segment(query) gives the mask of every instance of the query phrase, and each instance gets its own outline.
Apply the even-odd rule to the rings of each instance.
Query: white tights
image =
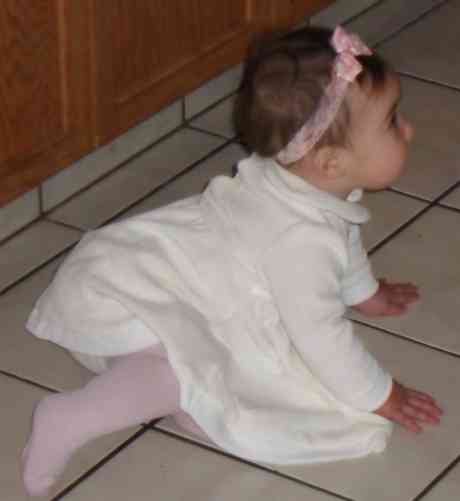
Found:
[[[94,377],[86,386],[78,390],[49,395],[39,402],[34,412],[32,430],[23,454],[24,469],[23,474],[24,484],[29,495],[42,495],[46,494],[62,472],[74,452],[89,441],[103,435],[147,422],[153,419],[173,414],[179,425],[202,437],[207,437],[194,421],[179,406],[180,399],[179,384],[161,346],[157,345],[151,348],[131,354],[110,359],[108,370]]]

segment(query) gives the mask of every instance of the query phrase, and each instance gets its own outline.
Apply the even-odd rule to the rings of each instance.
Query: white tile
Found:
[[[29,433],[31,416],[35,405],[47,392],[33,386],[2,375],[0,379],[0,393],[3,400],[0,433],[1,450],[0,457],[0,500],[5,501],[23,501],[30,500],[23,487],[21,475],[21,454]],[[63,476],[50,494],[50,496],[56,495],[58,491],[79,477],[120,444],[137,430],[131,429],[107,436],[94,442],[77,453]]]
[[[403,195],[389,191],[383,191],[374,193],[366,193],[361,203],[371,211],[371,220],[362,226],[362,237],[365,248],[369,250],[400,227],[419,212],[427,206],[427,203],[419,201]]]
[[[423,499],[423,501],[452,501],[458,498],[460,491],[460,467],[457,463],[457,466],[444,477],[429,491]]]
[[[52,343],[38,339],[26,332],[25,327],[26,322],[35,302],[50,282],[61,259],[46,266],[0,296],[0,316],[2,324],[2,330],[0,338],[0,370],[28,379],[52,389],[60,390],[77,388],[87,382],[91,374],[74,361],[66,351]]]
[[[324,9],[317,14],[311,17],[311,24],[325,26],[332,28],[339,24],[343,24],[351,18],[359,14],[371,6],[379,2],[379,0],[337,0],[328,7]]]
[[[460,402],[458,398],[458,386],[460,370],[460,359],[430,349],[374,330],[363,326],[357,326],[356,330],[370,350],[390,373],[409,387],[415,388],[433,395],[446,411],[440,427],[427,427],[425,432],[420,435],[411,434],[396,426],[387,448],[383,453],[374,455],[358,460],[337,462],[328,464],[282,468],[283,472],[310,483],[319,486],[357,501],[411,501],[459,455],[460,451],[458,424],[460,417]]]
[[[222,74],[206,83],[195,91],[185,97],[185,117],[188,119],[235,91],[238,87],[241,78],[242,70],[242,65],[238,65],[226,71]]]
[[[182,129],[137,157],[93,186],[49,214],[51,219],[85,229],[94,228],[104,223],[148,194],[163,183],[167,181],[224,143],[224,141],[213,136],[188,129]]]
[[[181,103],[177,102],[172,105],[158,112],[148,119],[128,131],[108,144],[91,153],[43,183],[43,208],[46,212],[87,186],[125,161],[176,128],[180,126],[182,119]]]
[[[393,281],[412,282],[419,286],[421,298],[419,302],[412,306],[407,314],[399,317],[379,318],[373,319],[357,317],[369,324],[379,326],[394,332],[455,353],[460,353],[460,318],[458,314],[460,307],[460,268],[459,264],[460,248],[460,213],[437,207],[433,207],[372,255],[371,259],[376,275]]]
[[[296,501],[303,499],[310,501],[332,501],[337,498],[289,480],[281,478],[260,469],[203,449],[156,432],[151,432],[124,450],[105,467],[94,474],[66,496],[66,500],[72,501],[96,499],[107,499],[113,501],[125,501],[127,496],[138,501],[149,501],[153,499],[173,501],[185,500],[190,501],[257,501],[262,499],[266,501]]]
[[[8,237],[40,216],[39,195],[39,189],[34,189],[5,206],[0,208],[0,241]]]
[[[408,168],[405,173],[394,185],[396,189],[431,200],[440,195],[460,179],[460,162],[458,158],[458,139],[460,135],[460,124],[458,118],[460,111],[460,102],[457,91],[411,78],[402,78],[402,95],[401,110],[403,114],[413,125],[415,129],[415,136],[410,149]]]
[[[230,139],[236,136],[236,132],[233,125],[232,115],[235,98],[232,96],[191,122],[191,125],[210,132],[218,134]]]
[[[42,264],[55,256],[78,241],[81,235],[80,231],[70,229],[44,220],[34,223],[15,235],[0,246],[0,268],[2,271],[0,275],[0,292]]]
[[[226,175],[231,176],[232,172],[232,168],[236,163],[247,155],[241,146],[235,144],[231,144],[213,155],[190,171],[176,179],[124,213],[118,219],[124,219],[162,206],[175,201],[198,193],[202,191],[210,179],[218,175]]]
[[[392,39],[382,45],[379,51],[390,60],[398,70],[422,77],[454,86],[460,87],[460,63],[458,57],[460,46],[460,40],[458,36],[458,23],[460,16],[460,4],[458,0],[443,2],[436,2],[442,5],[406,29]],[[404,2],[408,9],[422,2]]]
[[[437,5],[445,0],[420,0],[414,1],[386,0],[384,1],[376,2],[375,6],[356,18],[346,25],[347,29],[357,33],[370,45],[374,45],[379,42],[396,33],[403,27],[417,19]]]

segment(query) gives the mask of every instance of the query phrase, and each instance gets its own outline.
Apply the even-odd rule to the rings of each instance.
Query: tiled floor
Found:
[[[363,232],[377,275],[418,283],[423,298],[406,317],[372,321],[354,316],[357,333],[397,379],[436,395],[446,412],[442,425],[416,438],[397,428],[385,453],[362,460],[304,467],[272,469],[238,460],[180,433],[166,419],[153,428],[132,429],[100,439],[77,454],[50,499],[115,501],[163,499],[168,501],[287,500],[331,501],[337,499],[360,501],[453,501],[460,494],[460,398],[460,315],[460,131],[460,71],[458,26],[460,22],[460,0],[420,0],[414,1],[386,0],[375,3],[349,25],[372,40],[402,74],[404,90],[403,109],[417,127],[408,173],[390,190],[364,197],[374,216]],[[84,383],[90,375],[59,348],[26,335],[23,325],[30,309],[68,249],[74,245],[84,231],[120,217],[136,214],[200,190],[212,175],[231,172],[232,166],[245,155],[230,125],[231,97],[202,112],[204,87],[188,105],[189,126],[172,134],[87,190],[50,212],[48,218],[33,224],[0,246],[0,313],[2,332],[0,339],[0,393],[2,400],[0,435],[0,501],[19,501],[27,498],[20,484],[19,457],[28,431],[30,414],[36,401],[50,391],[74,388]]]

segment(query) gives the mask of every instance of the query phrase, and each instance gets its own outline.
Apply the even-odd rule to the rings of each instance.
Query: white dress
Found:
[[[353,193],[346,202],[322,192],[281,168],[276,162],[253,155],[240,163],[236,178],[218,177],[212,181],[204,193],[86,234],[58,271],[54,279],[38,301],[26,325],[30,332],[75,352],[104,356],[126,354],[162,341],[181,387],[181,406],[214,441],[225,450],[248,459],[275,464],[314,463],[361,456],[384,449],[392,430],[390,423],[372,412],[388,398],[393,381],[353,333],[352,323],[343,317],[347,306],[362,302],[374,294],[378,286],[361,243],[358,225],[368,220],[368,211],[357,203],[360,193]]]

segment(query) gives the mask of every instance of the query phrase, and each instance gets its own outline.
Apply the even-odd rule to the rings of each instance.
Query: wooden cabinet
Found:
[[[163,0],[3,0],[0,9],[0,206],[13,199],[98,146],[110,140],[179,97],[193,90],[206,80],[242,60],[250,38],[256,32],[272,28],[291,26],[306,16],[329,4],[329,0]]]
[[[42,180],[79,157],[91,148],[90,111],[89,98],[91,91],[87,75],[89,62],[87,14],[84,2],[59,0],[2,0],[0,4],[0,205],[39,184]]]

